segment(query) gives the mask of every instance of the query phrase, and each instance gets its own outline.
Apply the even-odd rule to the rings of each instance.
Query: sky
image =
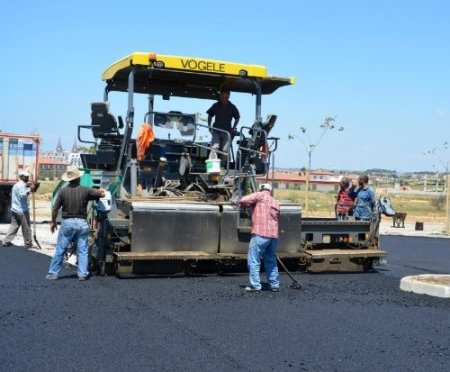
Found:
[[[274,93],[263,97],[262,115],[276,114],[279,118],[271,134],[280,138],[274,165],[284,168],[308,167],[308,147],[317,144],[311,154],[311,167],[338,170],[390,169],[399,172],[422,171],[442,172],[449,168],[450,154],[445,142],[450,140],[450,2],[445,0],[379,0],[375,1],[279,0],[275,2],[259,0],[198,1],[78,0],[36,2],[31,0],[18,2],[4,2],[1,7],[0,38],[0,80],[3,88],[0,92],[0,131],[16,133],[40,133],[43,149],[54,149],[60,138],[64,148],[70,149],[76,138],[78,125],[90,125],[90,103],[103,100],[104,85],[100,75],[113,62],[132,52],[153,52],[161,54],[198,57],[266,66],[270,75],[297,78],[295,85],[281,88]],[[202,100],[175,101],[169,103],[156,100],[155,109],[163,111],[168,109],[191,113],[205,112],[213,102]],[[229,98],[241,111],[241,124],[251,126],[254,121],[254,100],[236,93]],[[126,97],[111,98],[111,112],[126,117]],[[320,126],[328,116],[335,118],[335,129],[327,131],[318,144],[322,131]],[[141,120],[137,112],[135,130]],[[300,127],[308,128],[304,134]]]

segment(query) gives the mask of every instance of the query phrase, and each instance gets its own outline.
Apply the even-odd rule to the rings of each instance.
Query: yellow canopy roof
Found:
[[[135,68],[134,89],[136,93],[156,94],[169,97],[178,96],[215,99],[218,90],[225,89],[236,92],[249,93],[253,94],[257,92],[256,80],[261,81],[262,94],[270,94],[280,87],[296,83],[294,78],[285,78],[269,76],[264,66],[189,57],[172,56],[138,52],[130,54],[112,64],[102,75],[102,79],[106,81],[108,91],[128,91],[128,77],[132,69]]]

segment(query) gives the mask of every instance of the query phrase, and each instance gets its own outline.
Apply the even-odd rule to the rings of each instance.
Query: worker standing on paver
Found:
[[[30,174],[24,170],[18,170],[19,181],[13,186],[11,194],[11,223],[3,242],[3,246],[9,247],[13,245],[12,241],[16,235],[21,226],[24,240],[24,246],[27,248],[32,248],[32,238],[28,198],[29,192],[35,192],[39,186],[39,183],[35,182],[29,182]]]
[[[57,196],[52,212],[51,232],[54,233],[57,229],[57,225],[56,220],[59,208],[62,208],[62,215],[63,221],[58,236],[56,250],[50,264],[49,270],[46,279],[53,280],[58,279],[58,275],[62,265],[65,252],[71,242],[76,243],[77,249],[77,274],[80,281],[89,279],[88,264],[88,242],[89,226],[86,221],[87,215],[87,205],[90,200],[97,200],[105,195],[105,190],[85,187],[80,185],[80,179],[84,172],[79,170],[77,166],[69,166],[66,172],[62,175],[61,179],[70,183],[66,187],[62,188]]]
[[[361,174],[358,179],[358,187],[353,184],[348,193],[350,197],[355,199],[354,210],[354,214],[355,220],[370,220],[373,218],[374,208],[376,204],[375,194],[372,188],[368,185],[369,177],[365,174]]]
[[[270,290],[274,292],[279,292],[279,276],[276,256],[278,245],[278,227],[280,212],[280,208],[279,204],[271,195],[272,188],[270,184],[261,184],[260,191],[241,197],[240,204],[244,206],[249,204],[252,208],[252,223],[251,238],[248,251],[248,262],[250,286],[245,288],[245,292],[260,292],[262,287],[260,279],[260,257],[263,257],[266,274],[269,284]]]
[[[211,127],[227,131],[231,134],[229,138],[224,132],[212,131],[211,147],[217,144],[220,151],[227,153],[231,145],[231,141],[232,141],[240,119],[240,114],[237,108],[229,99],[231,91],[223,89],[220,93],[219,100],[210,107],[207,112],[208,116],[208,126]],[[227,156],[221,155],[222,167],[226,161]],[[214,123],[211,122],[214,117]]]

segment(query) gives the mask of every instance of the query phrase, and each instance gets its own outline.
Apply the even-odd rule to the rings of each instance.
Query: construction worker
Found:
[[[260,292],[262,287],[260,279],[260,257],[263,257],[266,275],[269,283],[270,290],[274,292],[279,292],[279,276],[276,256],[278,245],[278,227],[280,212],[279,204],[271,195],[272,188],[270,184],[265,183],[260,186],[260,191],[241,197],[240,204],[244,206],[249,205],[252,207],[252,227],[247,260],[248,260],[249,276],[250,286],[245,288],[245,292]]]
[[[347,177],[343,177],[340,182],[340,189],[337,195],[336,212],[336,216],[338,220],[346,220],[353,215],[353,208],[354,200],[349,194],[350,185],[350,181]]]
[[[39,186],[39,182],[29,182],[30,174],[25,170],[18,170],[18,182],[13,186],[11,194],[11,223],[2,245],[7,247],[13,245],[12,241],[16,235],[21,226],[24,240],[24,246],[27,248],[33,248],[29,209],[28,196],[30,192],[35,192]]]
[[[376,204],[375,194],[372,188],[368,185],[369,179],[368,174],[363,174],[359,176],[357,186],[355,182],[349,190],[348,194],[351,198],[355,199],[354,210],[354,214],[355,220],[369,220],[373,219],[374,215],[374,208]]]
[[[219,100],[215,103],[207,110],[208,118],[208,126],[210,127],[228,131],[231,137],[228,137],[225,132],[213,131],[210,130],[212,134],[211,147],[218,143],[219,150],[228,153],[235,132],[240,119],[240,114],[236,106],[229,100],[230,92],[223,89],[220,93]],[[221,155],[222,167],[226,161],[227,156]],[[214,122],[212,125],[212,119],[214,116]],[[232,122],[234,118],[234,122]]]
[[[55,253],[51,261],[48,273],[46,279],[53,280],[58,279],[59,272],[61,268],[66,250],[70,243],[76,243],[77,249],[77,274],[80,281],[89,279],[88,264],[88,242],[89,226],[86,221],[87,215],[87,205],[90,200],[97,200],[105,196],[105,190],[85,187],[80,185],[80,179],[84,172],[79,170],[77,166],[68,166],[67,171],[62,175],[61,179],[70,183],[66,187],[62,188],[57,196],[55,203],[52,209],[52,220],[50,228],[53,234],[57,229],[57,224],[56,220],[59,208],[62,208],[62,215],[63,221],[60,226]]]

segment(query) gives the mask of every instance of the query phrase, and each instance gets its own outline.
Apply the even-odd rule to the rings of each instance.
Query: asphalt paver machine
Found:
[[[262,117],[262,97],[295,83],[295,79],[270,76],[264,66],[188,57],[170,56],[151,53],[132,53],[117,61],[107,68],[102,77],[106,84],[103,101],[91,103],[91,124],[78,126],[78,140],[90,143],[96,148],[93,154],[81,154],[85,174],[81,184],[108,189],[107,197],[92,206],[90,219],[93,232],[90,241],[92,267],[100,274],[128,275],[205,272],[222,272],[244,267],[251,228],[251,214],[236,203],[239,197],[254,191],[261,180],[270,181],[270,175],[274,168],[274,156],[279,139],[270,135],[278,116]],[[320,271],[339,267],[350,270],[370,268],[374,260],[382,256],[371,224],[340,225],[337,221],[307,221],[302,232],[301,206],[281,202],[279,257],[294,262],[295,268],[302,267]],[[203,100],[201,107],[205,108],[218,98],[218,92],[225,89],[233,93],[247,94],[254,97],[255,119],[248,126],[241,122],[237,133],[225,133],[233,144],[227,153],[216,151],[222,162],[211,155],[211,132],[221,130],[208,127],[198,113],[169,110],[157,110],[158,104],[168,100]],[[127,110],[124,118],[112,115],[110,105],[112,93],[118,93],[126,98]],[[353,256],[342,260],[342,239],[353,240],[357,244],[351,247]],[[137,97],[146,97],[145,110],[138,116]],[[337,242],[341,258],[324,249]],[[86,140],[86,130],[94,137],[93,141]],[[133,129],[139,130],[133,139]],[[320,249],[322,256],[315,256]]]
[[[95,140],[95,153],[82,155],[83,166],[87,172],[82,184],[107,188],[109,192],[107,197],[94,206],[91,220],[94,233],[91,240],[93,264],[99,273],[113,272],[120,275],[203,270],[220,271],[238,265],[245,259],[251,226],[249,214],[234,202],[242,195],[256,190],[258,176],[266,179],[279,140],[269,135],[276,121],[276,115],[261,119],[262,95],[271,94],[279,88],[293,84],[295,79],[268,76],[266,67],[197,58],[158,55],[151,53],[133,53],[112,64],[102,75],[106,85],[103,102],[91,103],[91,124],[79,126],[78,135],[80,142],[87,142],[83,131],[90,130]],[[220,165],[220,160],[211,159],[211,146],[208,132],[218,130],[201,123],[199,114],[172,111],[164,112],[156,110],[158,99],[171,100],[178,97],[214,101],[222,89],[255,96],[255,121],[247,126],[241,125],[238,133],[226,133],[234,144],[226,154],[217,149],[216,154],[226,160]],[[297,253],[300,234],[300,206],[284,203],[281,207],[281,224],[280,253]],[[114,91],[127,95],[127,110],[124,121],[120,116],[116,119],[110,112],[110,96]],[[135,99],[136,95],[145,95],[148,100],[147,108],[140,118],[141,125],[136,138],[132,138],[136,117]],[[208,133],[200,136],[201,131]]]

